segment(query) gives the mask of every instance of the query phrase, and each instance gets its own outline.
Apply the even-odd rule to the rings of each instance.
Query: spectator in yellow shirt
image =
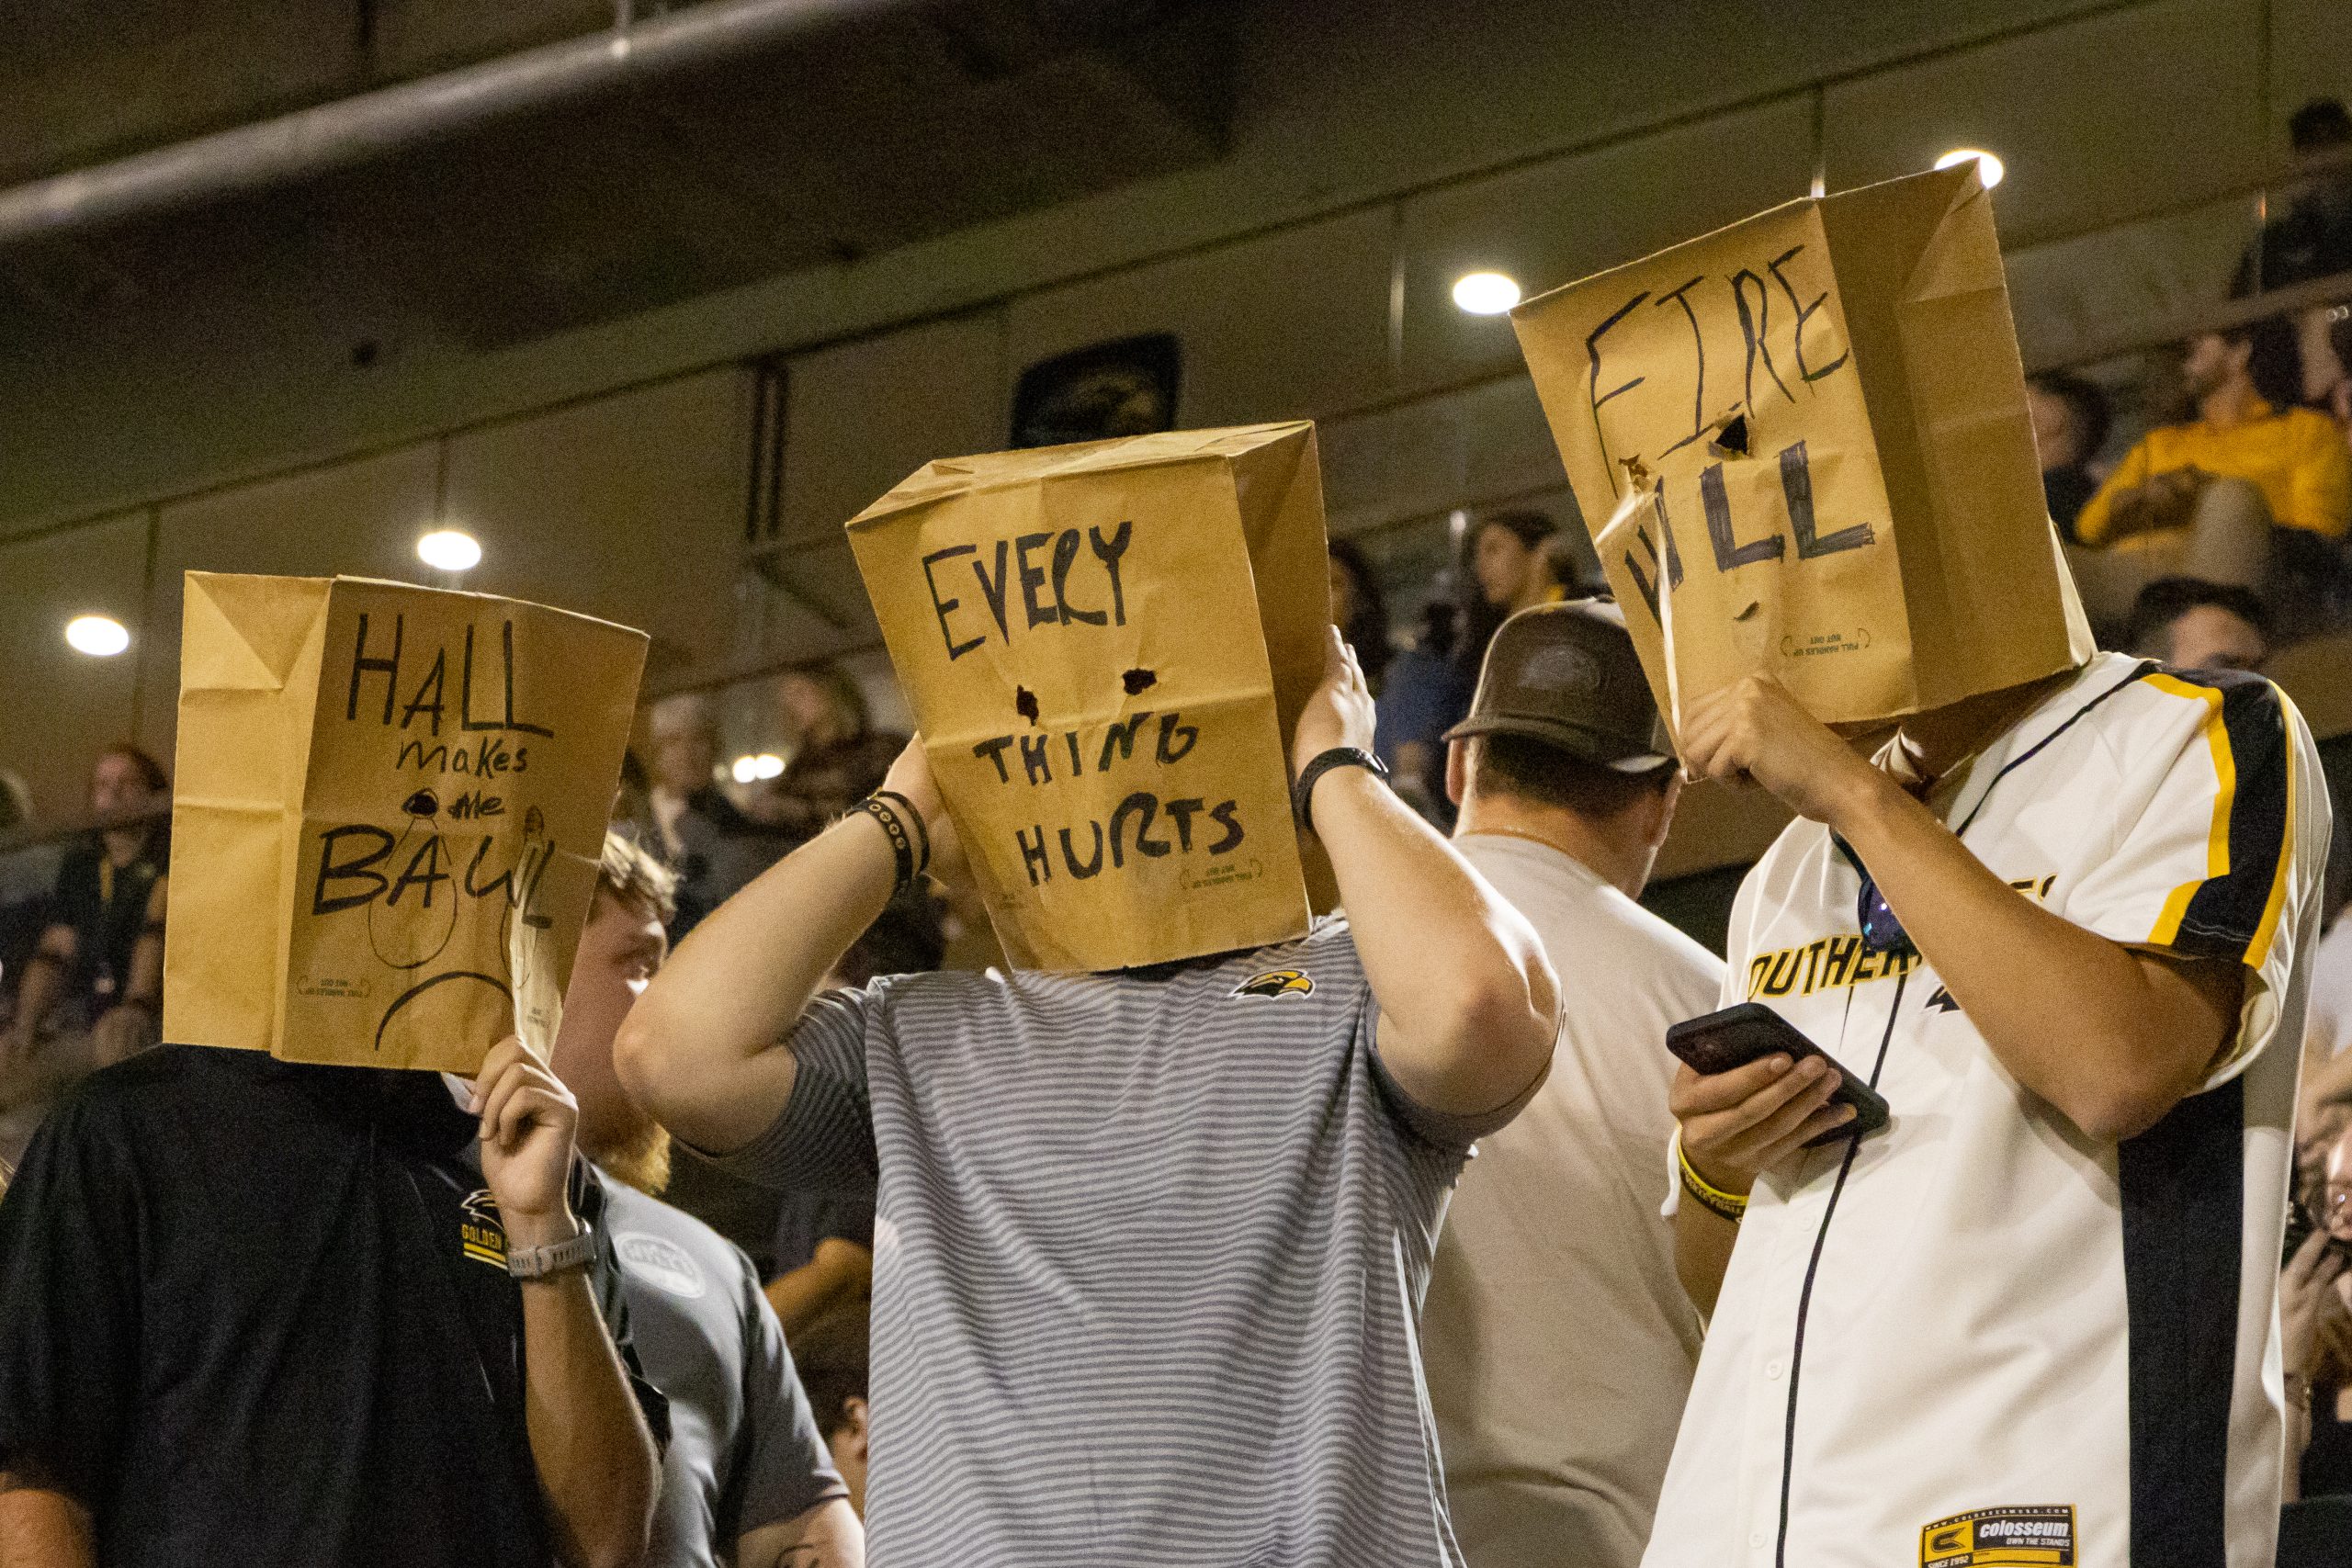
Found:
[[[2085,549],[2071,553],[2091,614],[2119,616],[2141,586],[2159,577],[2180,574],[2259,590],[2275,575],[2325,580],[2340,570],[2340,541],[2352,525],[2352,451],[2334,422],[2311,409],[2275,407],[2257,386],[2252,368],[2262,332],[2290,330],[2268,321],[2192,338],[2181,373],[2197,409],[2195,422],[2157,427],[2143,437],[2080,512],[2075,532]]]

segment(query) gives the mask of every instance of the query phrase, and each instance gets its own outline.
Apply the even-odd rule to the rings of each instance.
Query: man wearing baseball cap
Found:
[[[1454,846],[1534,926],[1557,972],[1570,976],[1550,1077],[1515,1122],[1487,1138],[1461,1179],[1433,1264],[1424,1318],[1425,1358],[1459,1541],[1471,1568],[1524,1568],[1558,1562],[1634,1568],[1646,1538],[1699,1348],[1699,1322],[1675,1274],[1673,1232],[1655,1203],[1657,1177],[1675,1123],[1667,1106],[1674,1063],[1662,1045],[1668,1026],[1715,1008],[1723,966],[1711,953],[1636,905],[1679,795],[1676,761],[1620,611],[1608,600],[1586,600],[1532,607],[1507,620],[1488,647],[1470,716],[1448,733],[1447,790],[1461,811]]]

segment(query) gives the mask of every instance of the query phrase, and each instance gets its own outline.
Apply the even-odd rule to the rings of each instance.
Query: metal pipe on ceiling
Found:
[[[652,82],[665,75],[735,57],[863,14],[912,8],[913,0],[709,0],[656,17],[412,81],[0,191],[0,247],[141,219],[316,176],[509,118]]]

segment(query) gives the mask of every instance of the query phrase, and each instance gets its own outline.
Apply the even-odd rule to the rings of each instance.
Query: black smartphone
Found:
[[[1808,1142],[1807,1147],[1873,1133],[1885,1126],[1891,1113],[1887,1101],[1860,1078],[1842,1066],[1776,1012],[1760,1003],[1747,1002],[1676,1024],[1668,1029],[1666,1044],[1673,1055],[1702,1075],[1715,1075],[1781,1052],[1795,1062],[1816,1055],[1840,1075],[1840,1082],[1830,1101],[1853,1107],[1853,1120]]]

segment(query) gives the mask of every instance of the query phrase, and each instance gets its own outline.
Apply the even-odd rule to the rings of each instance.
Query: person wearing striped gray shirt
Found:
[[[1368,770],[1319,768],[1306,809],[1336,873],[1346,912],[1287,943],[1157,968],[1102,974],[914,975],[814,996],[822,976],[891,895],[895,851],[875,818],[855,812],[765,874],[698,926],[633,1010],[616,1051],[625,1084],[666,1126],[750,1177],[871,1193],[876,1204],[868,1529],[874,1561],[889,1568],[1460,1568],[1419,1355],[1417,1318],[1444,1202],[1474,1139],[1506,1123],[1543,1079],[1556,1030],[1556,986],[1533,931]],[[1373,706],[1356,662],[1333,634],[1324,682],[1295,723],[1292,765],[1372,743]],[[952,827],[918,741],[896,762],[887,784],[922,814],[942,874],[957,872]]]

